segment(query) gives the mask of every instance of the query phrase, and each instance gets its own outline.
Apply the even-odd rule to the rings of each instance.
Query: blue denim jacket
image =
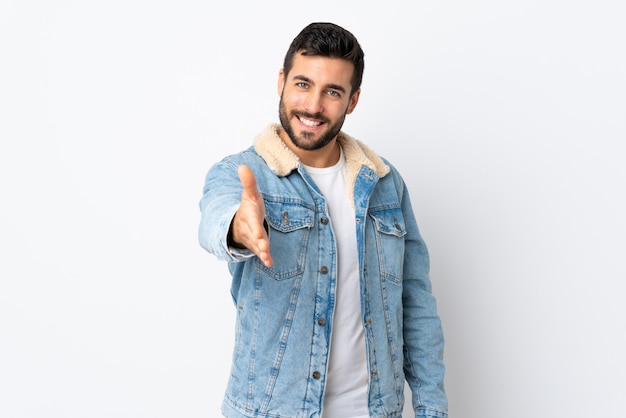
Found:
[[[226,417],[307,418],[320,417],[333,316],[337,266],[335,241],[325,199],[295,155],[282,142],[277,134],[279,126],[272,124],[255,139],[254,147],[223,159],[209,170],[200,204],[201,216],[199,239],[201,246],[219,258],[228,261],[232,279],[231,293],[237,311],[234,357],[222,411]],[[447,399],[444,391],[443,336],[429,277],[429,262],[427,250],[418,230],[405,184],[397,171],[363,144],[341,132],[338,138],[346,157],[349,192],[355,213],[361,282],[361,304],[369,377],[369,409],[371,417],[401,418],[404,404],[404,380],[410,384],[415,417],[447,417]],[[269,269],[247,250],[239,251],[227,246],[227,232],[239,204],[242,188],[236,170],[242,163],[252,168],[264,200],[273,266]]]

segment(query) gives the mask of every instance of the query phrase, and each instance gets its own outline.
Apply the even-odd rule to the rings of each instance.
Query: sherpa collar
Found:
[[[265,161],[271,170],[280,176],[285,176],[297,168],[300,162],[299,158],[282,141],[279,136],[279,130],[282,129],[279,124],[272,123],[255,138],[254,143],[255,150]],[[380,157],[364,144],[360,141],[351,137],[343,132],[339,132],[337,139],[343,150],[345,156],[348,173],[353,172],[355,176],[363,164],[376,173],[379,177],[383,177],[389,173],[389,168]]]
[[[362,166],[368,166],[379,178],[389,174],[390,168],[381,158],[362,142],[340,131],[337,138],[346,159],[346,172],[348,184],[348,194],[351,202],[354,206],[354,187],[357,176]],[[280,176],[286,176],[298,167],[300,161],[296,154],[291,151],[279,137],[279,130],[283,128],[278,124],[272,123],[255,138],[254,147],[257,153],[263,158],[270,169]]]

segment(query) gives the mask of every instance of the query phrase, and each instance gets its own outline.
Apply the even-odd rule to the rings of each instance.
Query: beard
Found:
[[[295,146],[303,150],[311,151],[320,149],[329,144],[337,135],[341,129],[345,119],[346,113],[338,120],[334,124],[329,126],[327,130],[320,135],[322,136],[315,141],[313,132],[303,132],[300,136],[296,135],[290,123],[291,118],[303,117],[322,121],[325,125],[329,125],[330,120],[320,114],[312,114],[293,110],[288,113],[281,96],[279,107],[279,117],[281,125]]]

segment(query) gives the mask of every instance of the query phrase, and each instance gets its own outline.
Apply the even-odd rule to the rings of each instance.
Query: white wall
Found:
[[[226,268],[197,245],[198,202],[206,169],[221,157],[250,145],[253,135],[277,117],[276,77],[289,42],[308,22],[320,20],[339,22],[357,35],[367,54],[362,100],[344,128],[393,161],[410,186],[416,214],[431,251],[433,284],[445,328],[447,379],[451,415],[458,418],[494,418],[622,416],[626,412],[625,304],[626,167],[625,7],[618,1],[387,1],[368,6],[358,1],[283,2],[127,1],[6,1],[0,4],[0,320],[0,416],[10,418],[217,417],[229,367],[233,321]]]

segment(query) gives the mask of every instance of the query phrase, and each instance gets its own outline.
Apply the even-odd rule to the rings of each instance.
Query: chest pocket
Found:
[[[381,277],[385,278],[397,283],[400,283],[403,274],[404,252],[404,237],[407,233],[402,211],[398,208],[387,208],[385,209],[374,209],[370,210],[369,214],[373,221],[375,233],[377,251]]]
[[[314,211],[297,203],[285,202],[271,202],[265,201],[266,220],[269,226],[269,232],[270,250],[273,261],[273,266],[268,268],[260,263],[261,269],[276,280],[284,280],[302,274],[304,270],[307,246],[314,218]]]

